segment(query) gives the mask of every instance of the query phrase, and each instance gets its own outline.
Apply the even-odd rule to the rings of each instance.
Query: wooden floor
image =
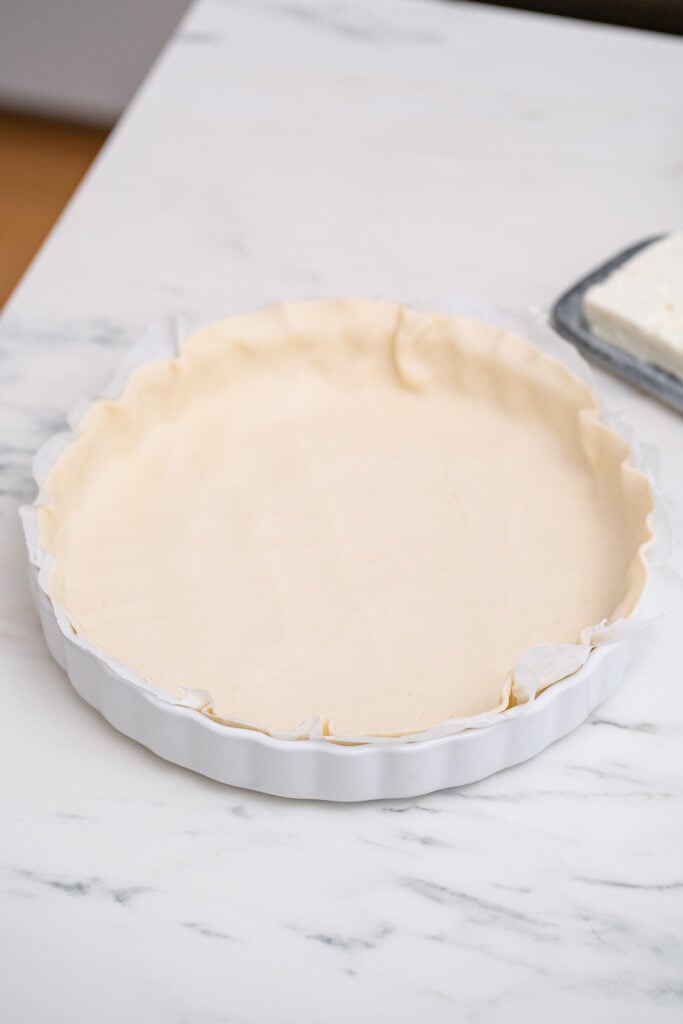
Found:
[[[107,130],[14,114],[0,111],[0,307],[5,302],[106,138]]]

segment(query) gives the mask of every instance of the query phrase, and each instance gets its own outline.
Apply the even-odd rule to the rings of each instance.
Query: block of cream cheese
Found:
[[[648,246],[614,271],[604,280],[586,290],[583,302],[584,312],[593,333],[643,361],[653,363],[683,379],[683,232],[677,232]]]

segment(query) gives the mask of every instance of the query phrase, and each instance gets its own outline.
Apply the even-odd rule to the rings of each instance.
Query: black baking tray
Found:
[[[641,241],[622,251],[598,267],[574,285],[559,298],[553,306],[551,316],[554,327],[561,335],[576,346],[587,358],[645,392],[655,397],[683,415],[683,380],[652,364],[641,360],[593,334],[583,313],[583,295],[589,287],[605,278],[634,255],[665,236],[657,235]]]

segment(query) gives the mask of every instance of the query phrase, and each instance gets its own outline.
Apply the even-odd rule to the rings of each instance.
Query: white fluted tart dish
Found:
[[[36,459],[39,498],[23,512],[35,595],[49,647],[79,693],[120,730],[166,758],[224,782],[288,796],[345,800],[406,796],[474,780],[530,756],[574,727],[615,687],[634,650],[652,584],[656,502],[651,480],[631,443],[603,418],[591,387],[562,362],[514,333],[484,323],[378,301],[322,300],[271,307],[186,332],[158,326],[143,338],[107,395],[80,409],[69,433],[52,440]]]

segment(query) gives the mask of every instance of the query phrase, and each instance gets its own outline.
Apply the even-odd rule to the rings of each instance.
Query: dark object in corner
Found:
[[[492,0],[487,5],[499,6],[584,20],[683,36],[683,0],[591,0],[509,0]]]

